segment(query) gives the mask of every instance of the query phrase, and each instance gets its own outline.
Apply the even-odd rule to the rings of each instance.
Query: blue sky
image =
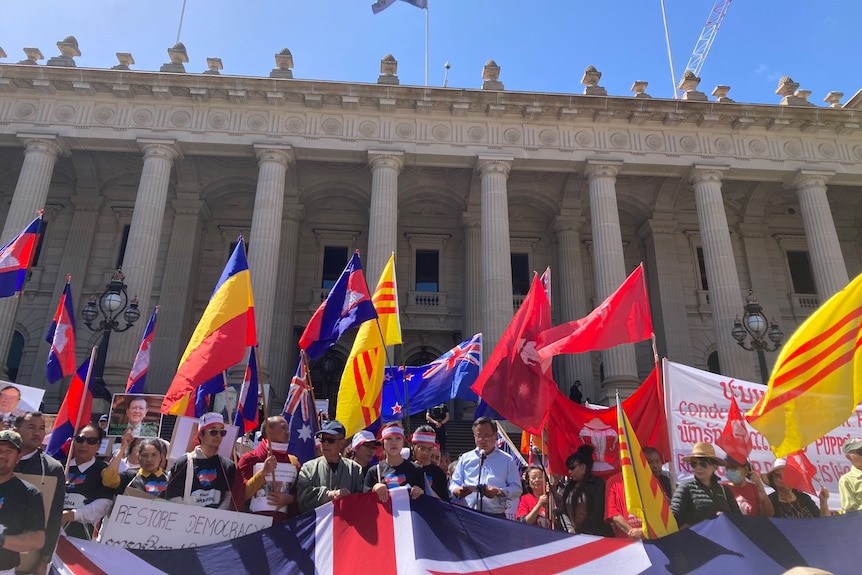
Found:
[[[655,97],[673,97],[660,0],[429,0],[430,44],[430,85],[442,86],[445,62],[450,61],[449,88],[479,88],[484,61],[494,59],[502,68],[500,79],[508,90],[581,94],[583,68],[592,64],[604,74],[601,83],[611,95],[629,96],[633,80],[649,81],[647,92]],[[267,76],[274,65],[273,54],[286,46],[294,54],[296,78],[376,83],[380,59],[389,52],[398,60],[401,84],[425,84],[425,12],[401,1],[375,16],[366,0],[188,0],[181,37],[189,52],[188,73],[204,72],[207,57],[222,57],[225,75]],[[862,87],[856,36],[862,17],[860,0],[827,0],[816,3],[797,0],[736,0],[732,4],[702,71],[701,90],[709,94],[717,84],[731,85],[730,97],[740,102],[778,103],[774,92],[781,76],[788,75],[812,92],[811,101],[820,106],[827,91],[845,92],[844,102]],[[0,45],[9,56],[1,62],[12,63],[24,59],[23,47],[39,47],[47,59],[59,53],[55,43],[70,34],[77,37],[82,53],[78,66],[104,68],[117,64],[115,52],[132,52],[138,70],[156,70],[168,60],[166,49],[175,43],[183,0],[3,0],[0,10]],[[713,5],[713,0],[665,0],[677,79],[681,75]]]

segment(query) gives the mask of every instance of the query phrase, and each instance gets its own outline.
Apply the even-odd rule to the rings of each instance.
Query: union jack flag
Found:
[[[442,371],[455,369],[463,361],[481,368],[482,356],[482,351],[481,334],[478,334],[471,339],[461,343],[436,360],[427,365],[428,369],[423,374],[423,378],[427,379],[433,377]]]
[[[317,420],[311,390],[308,384],[308,372],[304,354],[301,350],[298,367],[289,387],[282,415],[289,423],[290,438],[288,444],[288,451],[299,459],[303,463],[316,457],[314,441],[314,435],[317,431]]]

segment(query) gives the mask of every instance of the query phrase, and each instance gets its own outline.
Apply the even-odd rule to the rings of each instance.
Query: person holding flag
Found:
[[[784,458],[777,458],[774,462],[772,468],[766,475],[768,485],[775,490],[769,496],[774,509],[774,518],[804,518],[827,517],[831,515],[828,502],[829,491],[822,485],[818,493],[819,507],[809,495],[796,487],[801,487],[804,480],[799,470],[788,465],[788,460]]]
[[[753,470],[748,460],[740,462],[730,457],[726,457],[725,475],[727,479],[724,483],[731,491],[735,497],[741,513],[745,515],[771,517],[774,512],[772,503],[766,491],[760,474]]]

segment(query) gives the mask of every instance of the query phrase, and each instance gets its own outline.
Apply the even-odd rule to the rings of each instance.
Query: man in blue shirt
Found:
[[[496,423],[488,417],[479,417],[472,426],[476,449],[463,454],[458,461],[449,486],[450,492],[454,497],[465,500],[467,506],[486,514],[504,518],[508,500],[517,500],[522,493],[521,479],[517,465],[512,457],[496,448],[498,434]]]

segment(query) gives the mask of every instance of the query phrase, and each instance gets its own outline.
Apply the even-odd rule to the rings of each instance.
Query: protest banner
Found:
[[[671,464],[676,473],[677,482],[692,479],[691,467],[681,457],[690,453],[695,443],[702,441],[714,444],[724,429],[732,397],[735,397],[740,410],[745,414],[766,392],[767,386],[723,376],[665,360],[664,365],[664,378],[668,410],[668,427],[670,435],[672,458]],[[826,486],[830,493],[830,510],[840,509],[838,478],[850,469],[850,463],[843,454],[842,447],[848,438],[862,436],[862,410],[858,408],[845,423],[811,444],[803,451],[817,469],[816,481]],[[753,444],[750,459],[754,471],[765,475],[770,469],[775,458],[765,437],[750,426],[746,426]],[[716,453],[723,457],[725,453],[716,445]]]
[[[267,516],[207,508],[168,502],[158,499],[145,499],[119,495],[114,503],[109,520],[102,530],[101,542],[108,545],[119,546],[129,549],[173,549],[197,547],[236,538],[268,528],[272,525],[272,518]]]

